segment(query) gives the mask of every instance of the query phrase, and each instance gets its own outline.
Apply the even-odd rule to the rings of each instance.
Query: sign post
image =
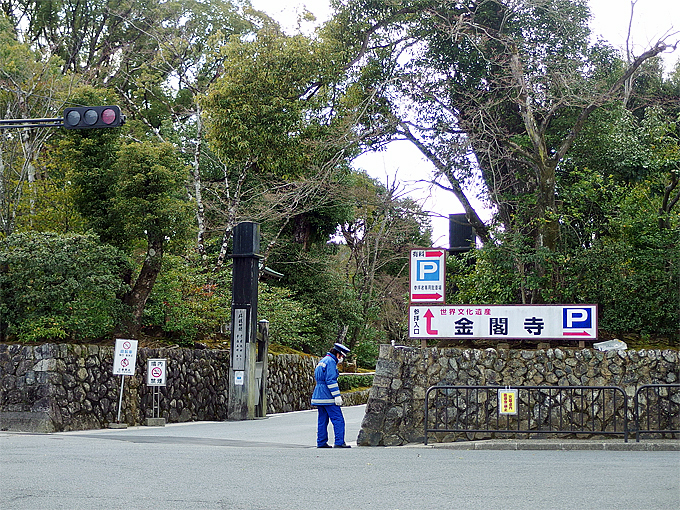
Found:
[[[113,375],[121,375],[121,382],[118,407],[116,425],[109,424],[109,428],[126,428],[127,424],[120,424],[125,375],[129,376],[134,375],[135,371],[138,341],[129,339],[115,339]]]
[[[147,386],[152,387],[152,417],[146,419],[146,426],[165,426],[165,418],[160,418],[160,387],[166,386],[166,373],[167,359],[147,359]]]
[[[422,303],[445,303],[445,285],[446,249],[430,248],[428,249],[413,249],[410,253],[410,292],[409,297],[411,304]],[[427,337],[421,337],[421,347],[427,348]]]
[[[232,302],[231,311],[231,362],[229,378],[229,389],[227,415],[228,420],[243,420],[266,416],[266,405],[262,404],[261,392],[262,384],[262,376],[258,377],[258,373],[266,372],[267,349],[268,337],[261,335],[262,341],[258,339],[257,302],[260,255],[260,233],[259,224],[251,222],[241,222],[234,229]]]

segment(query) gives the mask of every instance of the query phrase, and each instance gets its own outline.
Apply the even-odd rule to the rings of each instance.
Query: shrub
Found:
[[[229,320],[231,292],[231,280],[222,274],[210,274],[202,267],[180,256],[164,254],[163,265],[145,308],[143,323],[146,328],[158,328],[173,341],[188,345],[199,339],[206,338],[220,330],[220,326]]]
[[[349,391],[358,388],[371,387],[373,383],[373,375],[361,375],[358,374],[354,375],[347,375],[339,376],[338,380],[338,384],[341,391]]]
[[[53,340],[95,340],[109,337],[127,312],[120,299],[128,289],[124,279],[131,271],[130,261],[124,254],[112,246],[100,244],[95,235],[62,235],[32,232],[12,235],[0,241],[0,322],[5,338],[23,342]]]

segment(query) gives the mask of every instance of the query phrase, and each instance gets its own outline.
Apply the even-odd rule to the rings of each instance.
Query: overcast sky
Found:
[[[448,214],[464,211],[450,193],[440,190],[429,191],[426,186],[416,184],[417,179],[426,179],[432,170],[431,166],[412,145],[406,142],[400,142],[384,152],[362,156],[355,161],[355,166],[366,170],[371,176],[384,182],[396,178],[413,190],[411,196],[425,200],[424,207],[438,214],[444,218],[432,217],[433,233],[434,246],[448,247]],[[680,0],[636,0],[634,20],[632,26],[631,49],[635,55],[639,55],[662,37],[671,32],[680,33]],[[631,9],[630,0],[589,0],[592,16],[591,28],[595,36],[600,36],[625,53],[625,48]],[[254,7],[264,11],[292,31],[296,29],[298,13],[305,7],[315,15],[318,23],[326,21],[330,16],[329,0],[250,0]],[[666,71],[670,70],[680,58],[680,49],[672,53],[663,55]],[[309,33],[314,27],[308,24],[302,29]]]
[[[637,55],[675,26],[675,31],[680,30],[680,0],[636,0],[635,13],[632,29],[634,49]],[[593,17],[592,30],[619,48],[624,48],[630,16],[630,0],[590,0],[589,3]],[[310,11],[315,14],[319,22],[327,20],[331,14],[328,0],[251,0],[253,6],[266,12],[285,26],[296,27],[297,13],[306,7]],[[680,51],[665,59],[676,62]]]

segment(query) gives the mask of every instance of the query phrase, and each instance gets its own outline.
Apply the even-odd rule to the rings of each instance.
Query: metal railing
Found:
[[[430,387],[426,392],[424,422],[426,445],[429,433],[456,433],[527,434],[565,434],[622,435],[627,443],[629,434],[628,419],[628,398],[623,388],[612,386],[522,386],[512,387],[490,386],[441,386]],[[500,401],[501,394],[507,394],[509,390],[515,391],[512,405],[508,410]]]
[[[639,442],[641,434],[657,433],[663,435],[680,433],[680,384],[648,384],[638,388],[634,396],[635,428],[636,442]]]

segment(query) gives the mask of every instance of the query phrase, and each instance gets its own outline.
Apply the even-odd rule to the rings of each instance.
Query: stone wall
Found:
[[[112,374],[114,348],[92,345],[49,344],[34,346],[0,344],[0,428],[17,430],[45,432],[101,428],[116,421],[121,378]],[[152,388],[146,386],[146,365],[149,358],[167,358],[167,386],[160,388],[160,416],[171,422],[226,419],[230,355],[228,350],[156,349],[139,348],[137,358],[136,376],[125,378],[121,422],[133,425],[144,423],[146,418],[152,417]],[[313,374],[317,359],[310,356],[282,355],[268,355],[268,414],[311,409],[310,400],[314,385]]]
[[[311,409],[311,396],[315,386],[314,371],[319,358],[288,354],[276,355],[268,354],[268,377],[267,381],[268,405],[268,414]]]
[[[638,386],[646,384],[677,384],[680,380],[679,356],[677,351],[669,350],[616,351],[602,352],[589,349],[505,350],[488,349],[484,350],[439,349],[435,348],[422,349],[382,345],[373,384],[358,440],[359,445],[396,445],[423,441],[425,392],[432,385],[479,385],[524,386],[547,385],[574,386],[620,386],[632,399]]]
[[[92,345],[44,344],[38,346],[0,345],[0,425],[6,428],[47,432],[100,428],[116,421],[121,377],[113,375],[113,348]],[[219,350],[157,349],[138,349],[136,376],[125,378],[121,422],[133,425],[143,423],[146,417],[152,417],[152,388],[146,386],[146,366],[148,358],[167,358],[167,386],[160,388],[160,416],[171,422],[198,420],[225,420],[228,385],[229,351]]]

